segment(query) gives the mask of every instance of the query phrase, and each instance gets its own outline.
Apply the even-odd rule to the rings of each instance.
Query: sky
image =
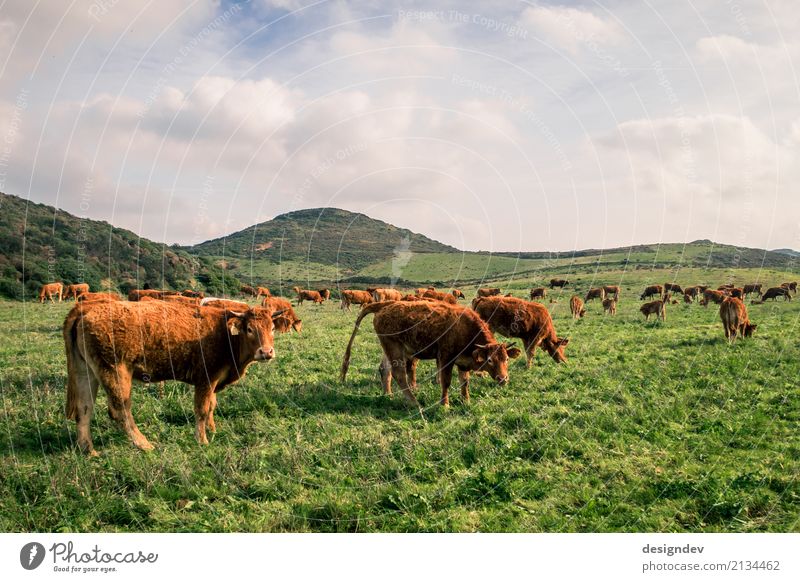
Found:
[[[550,251],[704,239],[744,247],[800,249],[800,59],[800,12],[793,0],[674,0],[549,2],[485,1],[382,2],[334,0],[253,0],[248,2],[79,0],[60,2],[5,0],[0,9],[0,190],[132,230],[157,242],[196,244],[297,209],[331,206],[361,212],[469,251]]]

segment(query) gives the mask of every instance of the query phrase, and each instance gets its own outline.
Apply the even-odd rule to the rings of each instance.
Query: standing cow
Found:
[[[640,308],[640,310],[648,322],[650,315],[655,314],[657,318],[663,321],[666,321],[666,307],[667,301],[663,300],[658,300],[643,304]]]
[[[621,290],[620,286],[614,285],[609,285],[603,287],[606,297],[613,295],[614,301],[619,301],[619,298]]]
[[[488,297],[502,294],[500,288],[482,288],[477,290],[477,297]]]
[[[771,299],[774,301],[779,297],[783,297],[784,301],[788,301],[792,300],[792,296],[789,288],[781,287],[774,287],[769,289],[762,295],[762,301],[766,301],[767,299]]]
[[[53,296],[57,297],[59,302],[62,302],[64,288],[63,283],[59,282],[43,284],[39,294],[39,302],[43,304],[46,296],[52,303],[55,303]]]
[[[323,304],[324,300],[325,300],[322,296],[318,291],[310,290],[304,290],[297,286],[296,285],[293,289],[297,296],[297,304],[302,305],[304,301],[311,301],[315,304]]]
[[[604,314],[615,315],[617,310],[616,307],[617,301],[613,298],[608,298],[603,301]]]
[[[555,278],[550,280],[550,289],[553,289],[557,287],[562,288],[566,287],[569,283],[569,281],[564,279],[557,279]]]
[[[547,293],[547,289],[544,287],[539,287],[531,289],[530,294],[530,299],[533,300],[539,298],[546,299]]]
[[[721,304],[727,296],[724,292],[710,289],[706,289],[703,293],[703,298],[699,303],[705,307],[708,307],[709,303],[713,302],[717,304]]]
[[[724,300],[720,307],[720,314],[726,338],[731,342],[735,340],[738,334],[741,337],[750,337],[756,329],[757,325],[750,322],[748,316],[746,307],[741,299],[733,297],[729,297]]]
[[[350,312],[350,306],[354,304],[359,305],[363,305],[371,303],[373,300],[372,295],[369,291],[355,290],[341,290],[341,304],[340,308],[343,310],[346,309]]]
[[[579,296],[575,295],[570,299],[570,308],[572,315],[573,319],[583,318],[586,313],[583,300]]]
[[[64,298],[65,300],[73,298],[77,301],[79,296],[84,293],[89,292],[90,288],[89,284],[82,283],[80,284],[76,284],[68,285],[64,293]]]
[[[590,301],[594,299],[598,299],[602,302],[605,298],[605,291],[603,287],[599,288],[591,288],[588,292],[586,296],[584,301],[586,302]]]
[[[640,301],[653,296],[657,296],[661,297],[664,292],[663,286],[659,285],[651,285],[646,287],[644,291],[640,297]]]

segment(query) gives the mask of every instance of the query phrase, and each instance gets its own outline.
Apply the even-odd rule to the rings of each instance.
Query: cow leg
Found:
[[[416,372],[418,361],[416,358],[411,358],[406,361],[406,367],[407,375],[410,387],[416,392],[418,387],[417,382]]]
[[[391,362],[385,354],[381,361],[379,368],[382,386],[384,395],[392,395],[392,389],[391,385],[392,381],[392,369]]]
[[[75,371],[77,382],[77,398],[75,415],[77,435],[77,443],[80,450],[91,456],[97,456],[91,437],[90,428],[96,397],[100,382],[85,361],[76,362]]]
[[[142,450],[150,450],[154,448],[139,430],[132,416],[131,409],[132,374],[123,365],[119,364],[116,370],[101,371],[99,376],[106,390],[109,401],[109,412],[136,447]]]
[[[404,396],[410,404],[418,409],[422,416],[422,410],[420,405],[409,385],[406,370],[405,358],[394,358],[392,360],[391,369],[392,375],[400,387]]]
[[[442,390],[442,394],[440,402],[445,408],[449,408],[449,390],[452,380],[453,363],[448,364],[444,363],[437,359],[437,365],[440,383]]]
[[[206,424],[207,428],[212,432],[216,433],[216,428],[214,420],[214,412],[217,405],[217,401],[216,392],[212,391],[211,395],[210,400],[209,412]]]
[[[196,422],[196,429],[195,433],[197,442],[202,445],[208,444],[208,440],[206,434],[206,430],[211,408],[211,404],[214,392],[214,388],[209,385],[195,385],[194,403]]]
[[[470,372],[471,371],[459,368],[458,373],[461,395],[463,403],[470,403],[469,385],[470,377]]]
[[[523,345],[526,355],[526,368],[530,368],[535,355],[535,351],[538,344],[532,339],[528,339],[523,341]]]

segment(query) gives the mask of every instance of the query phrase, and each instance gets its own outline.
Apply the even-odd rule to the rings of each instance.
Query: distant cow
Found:
[[[331,296],[331,291],[327,288],[322,288],[324,289],[319,289],[318,291],[323,299],[324,300],[329,300]]]
[[[149,297],[157,299],[161,299],[164,295],[163,291],[158,290],[148,289],[134,289],[128,292],[128,301],[138,301],[144,297]]]
[[[477,297],[487,297],[499,295],[501,294],[501,290],[498,288],[482,288],[477,290]]]
[[[578,296],[576,295],[571,298],[570,303],[570,308],[572,315],[573,319],[581,318],[585,315],[586,311],[583,300]]]
[[[206,297],[200,301],[200,307],[212,307],[231,310],[234,311],[246,310],[250,308],[250,305],[245,302],[236,300],[213,297]]]
[[[265,297],[271,297],[272,295],[269,289],[270,288],[264,287],[259,286],[257,287],[256,288],[256,298],[258,298],[262,296]]]
[[[762,290],[762,283],[756,284],[745,284],[743,287],[743,293],[745,296],[754,293],[761,297],[763,293]]]
[[[608,313],[610,315],[616,315],[616,307],[617,301],[613,298],[603,300],[604,313]]]
[[[544,287],[539,287],[531,289],[530,294],[530,299],[533,300],[538,298],[545,299],[547,295],[547,289]]]
[[[272,317],[268,310],[254,308],[241,312],[212,308],[198,309],[179,304],[153,301],[134,303],[110,301],[76,305],[67,316],[63,328],[68,370],[66,416],[76,421],[78,446],[86,453],[95,454],[90,433],[90,426],[97,390],[101,384],[107,393],[109,414],[126,433],[134,445],[143,450],[154,448],[138,429],[131,413],[132,379],[151,382],[175,379],[195,386],[196,439],[201,444],[208,444],[206,430],[215,431],[213,415],[216,404],[216,393],[243,377],[249,365],[255,361],[266,361],[274,358]]]
[[[703,306],[707,307],[710,302],[713,302],[717,304],[721,304],[723,302],[727,295],[721,291],[709,289],[706,289],[703,294],[703,298],[700,303]]]
[[[668,282],[664,284],[664,291],[667,292],[672,292],[676,293],[683,294],[684,292],[683,288],[680,285],[676,284],[668,283]]]
[[[264,298],[261,306],[273,312],[273,322],[275,326],[275,330],[281,333],[287,333],[292,330],[298,333],[302,333],[302,320],[298,318],[289,300],[281,297],[268,296]]]
[[[189,289],[187,289],[181,292],[181,296],[193,298],[203,299],[205,296],[204,292],[200,291],[196,291]]]
[[[373,299],[375,302],[388,301],[398,301],[402,299],[403,294],[399,291],[395,289],[389,288],[376,288],[372,293]]]
[[[566,287],[569,283],[569,281],[564,279],[551,279],[550,282],[550,289],[553,289],[557,287],[561,288]]]
[[[640,306],[640,310],[647,320],[649,321],[650,315],[654,314],[664,322],[666,319],[666,302],[662,300],[651,301]]]
[[[297,304],[302,305],[304,301],[310,301],[316,304],[320,304],[320,305],[324,302],[324,298],[322,296],[318,291],[312,290],[304,290],[297,286],[292,289],[297,295]]]
[[[108,292],[96,293],[90,292],[86,292],[78,296],[77,301],[84,303],[95,301],[121,301],[122,297],[116,293]]]
[[[796,282],[788,282],[780,284],[780,287],[787,289],[794,293],[797,293],[797,289],[798,283]]]
[[[39,302],[44,304],[45,297],[55,304],[53,297],[55,295],[61,303],[62,300],[64,287],[62,282],[55,282],[42,285],[39,295]]]
[[[371,303],[373,300],[372,295],[369,291],[355,290],[343,290],[341,293],[341,310],[347,309],[349,311],[351,305],[363,305]]]
[[[426,290],[421,296],[422,299],[431,299],[451,304],[457,304],[457,298],[451,293],[449,293],[431,290]]]
[[[640,295],[640,301],[653,296],[662,296],[664,292],[664,289],[662,285],[651,285],[646,287],[643,293]]]
[[[479,299],[475,309],[482,319],[488,323],[491,330],[507,337],[520,338],[523,343],[523,348],[526,355],[526,366],[530,367],[536,348],[540,346],[558,363],[565,362],[564,349],[569,342],[569,338],[558,338],[549,312],[545,306],[516,298],[493,297]]]
[[[698,289],[700,294],[704,293],[709,287],[710,286],[704,285],[696,285],[697,289]]]
[[[465,297],[462,291],[458,289],[452,289],[451,294],[457,299],[461,298],[465,298]]]
[[[248,285],[241,285],[240,290],[240,294],[247,296],[257,297],[258,293],[257,289],[252,286]]]
[[[720,314],[726,338],[731,342],[735,340],[738,334],[741,337],[750,337],[756,329],[758,325],[750,323],[746,308],[742,300],[734,297],[730,297],[725,299],[721,305],[720,310]]]
[[[690,300],[686,302],[688,303],[692,302],[696,298],[701,295],[703,291],[700,286],[691,286],[684,289],[684,299],[688,296]]]
[[[434,291],[436,290],[435,287],[429,287],[425,288],[418,288],[415,290],[415,294],[419,296],[420,296],[425,293],[425,291],[429,290]]]
[[[598,299],[602,302],[605,298],[605,292],[604,288],[600,287],[601,288],[591,288],[588,292],[585,298],[585,303],[594,299]]]
[[[774,301],[779,297],[783,297],[785,301],[790,301],[792,298],[790,288],[778,287],[772,287],[765,292],[762,297],[762,301],[766,301],[767,299],[771,299]]]
[[[615,285],[610,285],[602,287],[604,290],[607,297],[613,295],[615,300],[619,302],[619,296],[621,290],[619,286]]]
[[[398,383],[406,399],[422,412],[408,379],[417,359],[436,359],[438,376],[442,391],[441,404],[449,407],[449,391],[454,366],[458,369],[463,401],[469,401],[469,376],[471,371],[486,371],[501,385],[508,383],[508,359],[520,356],[519,348],[497,342],[488,326],[475,312],[460,305],[450,305],[439,302],[420,301],[414,302],[388,301],[369,304],[363,308],[357,319],[343,358],[340,380],[345,381],[351,357],[353,343],[362,320],[369,314],[374,314],[373,324],[384,353],[380,369],[384,393],[391,394],[392,377]]]
[[[90,288],[89,285],[89,284],[83,283],[79,284],[67,285],[63,297],[65,300],[71,298],[75,298],[76,301],[81,294],[88,292]]]

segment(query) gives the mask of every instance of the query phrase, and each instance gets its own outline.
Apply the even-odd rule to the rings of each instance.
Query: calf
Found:
[[[499,295],[501,294],[501,290],[498,288],[482,288],[477,290],[477,297],[487,297]]]
[[[78,297],[82,294],[90,291],[89,284],[82,283],[80,284],[67,285],[64,295],[64,299],[68,299],[73,297],[77,301]]]
[[[322,296],[318,291],[310,290],[304,290],[297,286],[292,289],[297,295],[297,304],[302,305],[304,301],[311,301],[315,304],[320,304],[320,305],[324,302],[324,298]]]
[[[187,289],[183,291],[182,290],[181,295],[185,297],[196,298],[197,298],[201,300],[205,297],[205,294],[201,291],[196,291],[189,289]]]
[[[555,279],[555,278],[550,280],[550,289],[553,289],[557,287],[562,288],[566,287],[569,283],[569,281],[564,279]]]
[[[586,311],[583,300],[578,296],[576,295],[571,298],[570,303],[570,308],[572,315],[573,319],[581,318],[585,316]]]
[[[345,309],[350,310],[350,306],[354,304],[359,305],[363,305],[371,303],[373,300],[372,295],[369,291],[353,290],[343,290],[341,293],[341,310]]]
[[[241,285],[240,290],[240,294],[247,296],[257,297],[258,293],[257,289],[252,286],[248,285]]]
[[[726,298],[726,294],[718,290],[706,289],[703,293],[703,298],[700,302],[701,305],[707,307],[710,302],[713,302],[717,304],[721,304],[724,300]]]
[[[54,294],[60,303],[62,301],[64,288],[63,283],[57,282],[42,285],[39,295],[39,302],[44,304],[45,297],[54,303],[53,296]]]
[[[664,292],[663,286],[659,285],[650,285],[645,288],[644,292],[640,295],[640,300],[643,300],[652,296],[657,296],[661,297]]]
[[[684,292],[683,288],[680,285],[676,284],[668,283],[668,282],[664,284],[664,291],[667,292],[672,292],[676,293],[683,294]]]
[[[457,298],[453,294],[449,293],[431,290],[426,290],[421,296],[422,299],[431,299],[451,304],[457,304]]]
[[[329,300],[331,296],[331,291],[327,288],[322,288],[324,289],[319,289],[318,291],[323,300]]]
[[[302,320],[298,318],[289,300],[281,297],[268,296],[263,298],[262,306],[273,313],[273,322],[275,326],[275,330],[282,333],[287,333],[293,330],[298,333],[302,333]]]
[[[439,302],[419,301],[415,302],[387,301],[369,304],[363,308],[357,319],[343,358],[340,380],[345,381],[351,357],[353,343],[362,320],[368,315],[374,313],[373,325],[384,352],[381,368],[383,389],[386,394],[391,394],[391,382],[393,377],[408,401],[423,413],[409,383],[409,374],[418,359],[436,359],[442,393],[441,404],[449,407],[449,391],[454,366],[458,369],[463,401],[469,401],[469,375],[471,371],[486,371],[501,385],[508,383],[508,360],[519,356],[521,352],[518,348],[498,343],[487,325],[475,312],[460,305],[450,305]]]
[[[759,284],[745,284],[743,287],[743,295],[746,296],[754,293],[761,297],[763,293],[762,288],[762,284],[758,283]]]
[[[666,301],[662,300],[651,301],[640,306],[640,310],[645,317],[648,322],[649,320],[649,315],[654,314],[664,322],[666,319]]]
[[[780,285],[780,287],[787,289],[794,293],[798,292],[797,291],[797,287],[798,283],[796,282],[785,282]]]
[[[598,299],[602,302],[605,298],[605,291],[602,287],[600,288],[591,288],[588,292],[585,298],[585,303],[594,299]]]
[[[565,362],[564,349],[569,342],[569,338],[558,338],[549,312],[546,307],[538,303],[533,303],[516,298],[494,297],[490,298],[480,298],[474,309],[489,326],[492,332],[501,334],[505,336],[521,339],[526,356],[526,366],[530,367],[536,349],[539,345],[558,363]]]
[[[196,439],[201,444],[208,444],[206,429],[215,430],[213,415],[216,404],[216,393],[243,377],[250,363],[274,359],[272,316],[267,310],[256,308],[241,312],[212,308],[199,309],[180,304],[152,301],[136,303],[108,301],[77,304],[68,314],[63,327],[68,373],[66,407],[67,418],[76,420],[78,445],[86,453],[95,454],[90,433],[90,426],[97,390],[101,384],[107,393],[109,413],[138,448],[145,450],[154,448],[139,430],[131,414],[132,379],[151,382],[175,379],[195,386]]]
[[[614,285],[610,285],[608,286],[604,286],[603,288],[605,292],[606,296],[614,295],[614,301],[619,301],[620,290],[621,292],[620,286]]]
[[[778,287],[774,287],[769,289],[762,295],[762,301],[766,301],[767,299],[771,299],[774,301],[779,297],[783,297],[785,301],[790,301],[792,297],[790,290],[790,288]]]
[[[616,306],[617,302],[615,298],[611,298],[603,300],[604,315],[606,313],[610,315],[616,315]]]
[[[545,299],[547,295],[547,289],[544,287],[539,287],[531,289],[530,294],[530,299],[533,300],[538,298]]]
[[[686,302],[692,302],[696,298],[701,295],[702,291],[700,286],[692,286],[684,289],[684,298],[689,297],[690,300]]]
[[[734,297],[729,297],[724,300],[720,307],[720,314],[726,338],[732,343],[738,335],[742,337],[751,337],[758,325],[752,324],[749,320],[746,308],[742,300]]]
[[[390,301],[398,301],[402,299],[403,295],[400,291],[390,288],[375,288],[372,293],[373,299],[375,302]]]

